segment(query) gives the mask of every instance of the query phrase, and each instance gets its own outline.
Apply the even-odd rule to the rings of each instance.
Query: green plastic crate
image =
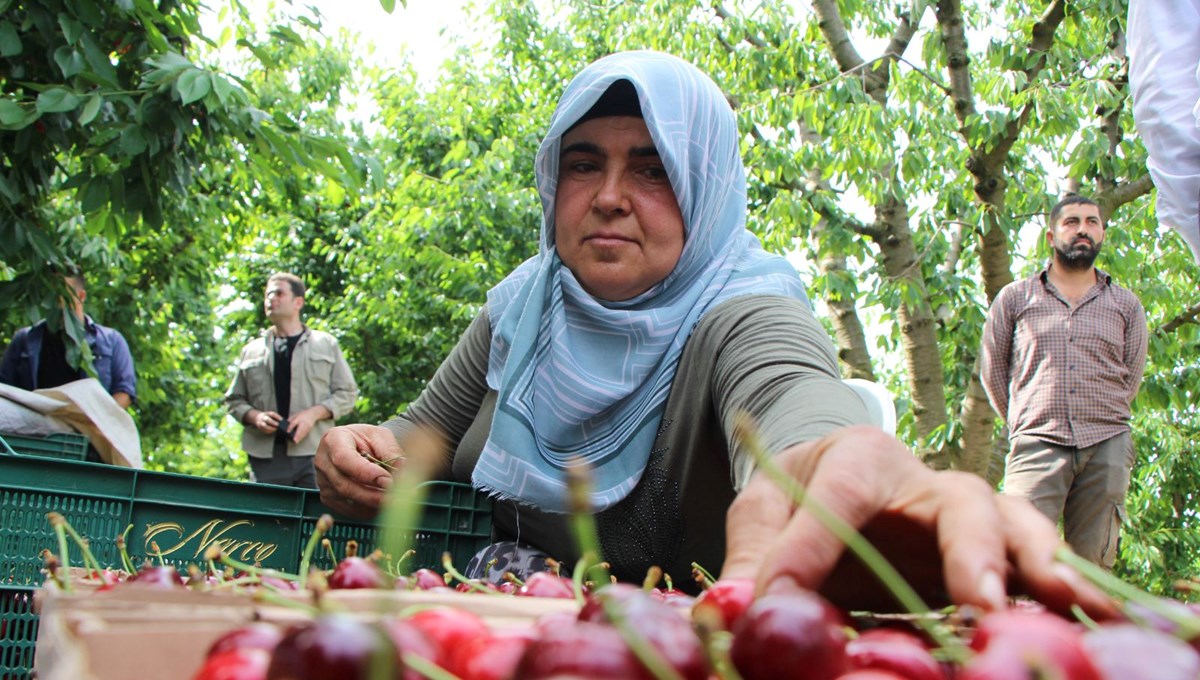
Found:
[[[33,665],[37,631],[37,615],[32,611],[33,597],[33,588],[15,588],[0,585],[0,677],[4,680],[24,680],[28,678]]]
[[[0,454],[7,453],[11,450],[18,455],[29,455],[53,457],[81,461],[85,460],[88,451],[89,441],[85,435],[77,433],[56,433],[44,436],[34,436],[0,432]]]
[[[341,517],[319,502],[319,492],[289,487],[220,480],[40,457],[0,455],[0,618],[8,630],[0,639],[0,680],[26,678],[31,667],[38,622],[27,606],[27,599],[9,593],[28,594],[41,583],[41,562],[38,556],[43,548],[57,549],[57,540],[45,514],[51,511],[61,512],[78,532],[89,540],[90,549],[103,566],[121,565],[115,539],[131,524],[127,547],[136,565],[147,558],[153,540],[166,559],[180,566],[201,562],[208,546],[219,543],[227,553],[239,560],[297,573],[302,551],[321,514],[331,514],[335,521],[328,535],[335,553],[343,556],[347,540],[359,541],[362,555],[375,549],[375,525]],[[440,568],[443,553],[449,552],[460,569],[490,541],[492,501],[465,484],[432,481],[426,487],[427,496],[413,546],[417,553],[410,566]],[[326,553],[318,550],[312,563],[324,569],[332,566]],[[71,544],[72,566],[82,566],[78,549]]]

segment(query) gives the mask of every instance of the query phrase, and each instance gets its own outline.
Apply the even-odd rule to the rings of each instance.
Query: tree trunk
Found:
[[[892,284],[905,289],[898,314],[907,373],[911,382],[911,399],[914,422],[919,440],[924,441],[936,430],[948,423],[945,402],[944,374],[936,334],[936,319],[929,304],[909,222],[908,205],[900,198],[890,197],[876,208],[877,221],[876,240],[884,269]],[[936,470],[949,467],[951,456],[944,450],[931,450],[918,442],[916,449],[919,457]]]

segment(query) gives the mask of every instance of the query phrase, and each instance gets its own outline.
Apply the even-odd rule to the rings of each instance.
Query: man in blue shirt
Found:
[[[54,387],[88,377],[83,368],[71,365],[67,356],[67,344],[69,340],[61,329],[51,332],[44,319],[33,326],[18,330],[0,360],[0,382],[28,390]],[[118,331],[98,324],[83,312],[87,294],[82,273],[74,272],[64,277],[73,292],[69,300],[64,298],[63,304],[69,307],[84,327],[86,340],[90,348],[97,379],[119,405],[127,410],[136,398],[136,380],[133,361],[127,342]]]

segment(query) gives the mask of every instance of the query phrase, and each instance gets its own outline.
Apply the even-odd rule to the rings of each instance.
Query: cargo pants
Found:
[[[1131,433],[1126,432],[1094,445],[1084,448],[1059,446],[1028,436],[1015,436],[1006,463],[1004,494],[1027,498],[1043,514],[1055,522],[1062,520],[1064,538],[1077,554],[1111,571],[1116,558],[1121,525],[1125,518],[1125,499],[1135,458]]]

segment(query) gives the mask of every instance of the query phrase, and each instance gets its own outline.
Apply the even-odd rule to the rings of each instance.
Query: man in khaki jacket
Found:
[[[245,426],[241,444],[249,457],[253,481],[308,488],[317,487],[312,461],[322,434],[353,409],[358,391],[354,378],[336,339],[330,334],[308,328],[299,318],[307,288],[298,276],[277,272],[267,280],[264,309],[273,326],[242,349],[233,383],[225,395],[225,405],[230,415]]]

